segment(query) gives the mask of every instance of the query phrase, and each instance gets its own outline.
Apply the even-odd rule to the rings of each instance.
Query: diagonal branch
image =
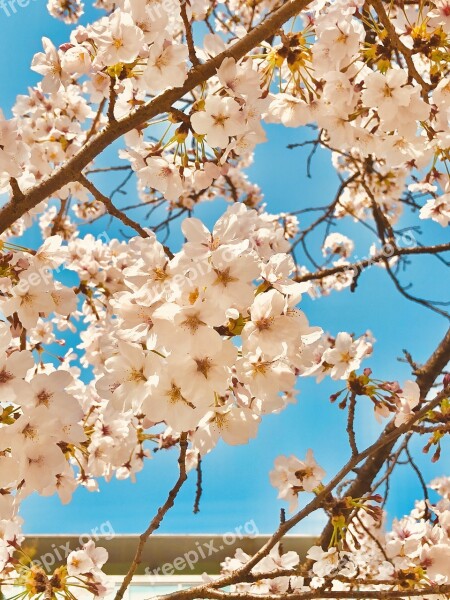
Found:
[[[182,592],[167,595],[164,600],[179,600],[189,598],[202,598],[202,592],[210,588],[218,589],[242,581],[260,561],[283,537],[288,531],[312,513],[323,506],[324,501],[338,484],[364,459],[370,459],[385,447],[391,447],[403,434],[408,432],[414,424],[425,416],[427,412],[440,404],[448,395],[450,391],[450,385],[446,388],[414,414],[409,421],[396,428],[393,419],[385,431],[376,442],[355,456],[351,457],[347,463],[317,495],[302,509],[289,519],[281,523],[277,530],[263,546],[249,561],[232,573],[219,578],[207,585],[199,586],[185,592],[193,592],[193,595],[183,595]]]
[[[107,212],[121,221],[125,225],[132,228],[142,237],[146,238],[150,236],[142,227],[113,205],[111,199],[101,193],[90,180],[87,179],[83,174],[79,174],[78,180],[94,197],[98,201],[102,203],[105,207]]]
[[[392,248],[392,252],[389,253],[389,257],[382,253],[376,255],[366,259],[350,264],[339,265],[337,266],[302,275],[295,278],[296,282],[302,282],[319,280],[335,274],[346,272],[352,272],[356,275],[364,269],[376,263],[383,262],[388,258],[390,259],[396,256],[431,254],[438,254],[442,252],[450,251],[450,242],[432,246],[417,246],[409,248]]]
[[[346,492],[346,495],[356,498],[362,497],[370,491],[374,480],[393,450],[397,438],[394,438],[392,441],[379,447],[376,452],[369,456],[365,463],[360,467],[356,478]],[[450,360],[450,327],[443,339],[435,351],[429,358],[425,364],[416,374],[416,381],[420,388],[422,398],[426,397],[432,386]],[[328,522],[322,533],[320,543],[323,547],[327,547],[332,536],[333,528],[331,521]],[[393,423],[391,421],[385,428],[379,439],[387,436],[394,428]]]
[[[396,32],[395,28],[386,12],[381,0],[370,0],[370,4],[372,5],[376,12],[380,21],[384,27],[389,37],[389,41],[395,49],[403,54],[410,76],[422,87],[422,95],[426,100],[428,92],[432,89],[431,85],[423,80],[416,67],[412,58],[411,50],[403,44]]]
[[[150,523],[148,527],[140,536],[134,559],[120,587],[115,596],[114,600],[122,600],[125,593],[132,580],[137,568],[141,561],[144,548],[148,539],[160,526],[166,514],[173,506],[176,498],[182,486],[187,479],[186,465],[185,462],[188,443],[187,440],[187,434],[183,433],[180,438],[180,453],[178,462],[179,466],[179,476],[174,486],[171,490],[164,504],[158,509],[157,513]]]
[[[311,0],[288,0],[243,38],[239,40],[229,48],[203,64],[192,68],[182,86],[166,90],[147,104],[139,108],[133,113],[115,122],[111,123],[87,142],[81,150],[56,170],[53,174],[23,193],[23,197],[13,194],[12,198],[0,211],[0,235],[18,219],[40,203],[53,195],[66,184],[78,180],[80,174],[86,166],[115,141],[128,132],[141,126],[158,115],[169,111],[173,105],[189,92],[213,76],[225,58],[231,57],[238,61],[250,51],[271,35],[275,34],[284,23],[307,7]]]

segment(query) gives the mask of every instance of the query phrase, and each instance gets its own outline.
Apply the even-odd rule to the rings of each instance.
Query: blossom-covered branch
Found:
[[[305,294],[326,306],[326,296],[348,289],[358,293],[362,272],[373,265],[392,282],[399,295],[448,319],[444,294],[430,300],[404,283],[404,266],[414,279],[420,260],[427,261],[431,278],[446,280],[450,245],[438,236],[450,222],[450,77],[450,14],[447,0],[389,3],[382,0],[192,1],[96,0],[103,16],[78,25],[83,0],[49,0],[48,12],[72,27],[67,40],[57,48],[46,36],[30,66],[42,79],[16,100],[8,120],[0,113],[0,345],[0,584],[11,597],[73,600],[80,592],[103,598],[112,591],[103,570],[108,552],[89,541],[49,574],[24,552],[19,507],[30,494],[57,495],[67,504],[79,486],[93,492],[111,478],[136,480],[151,458],[177,448],[179,475],[166,500],[140,537],[135,556],[115,598],[121,600],[136,573],[147,540],[161,524],[191,472],[197,477],[194,513],[208,484],[201,467],[220,441],[232,447],[252,442],[266,417],[291,408],[304,378],[329,379],[334,387],[328,410],[343,411],[342,428],[332,432],[343,439],[349,456],[338,472],[327,475],[312,447],[302,456],[276,456],[276,440],[266,450],[275,453],[269,479],[293,515],[281,511],[280,526],[253,557],[240,550],[223,562],[220,577],[165,596],[166,600],[221,600],[431,597],[450,594],[450,479],[445,476],[429,482],[419,467],[413,442],[422,441],[425,459],[438,462],[448,441],[450,330],[423,366],[418,363],[415,347],[402,354],[412,379],[388,381],[385,372],[367,366],[376,340],[370,331],[344,332],[336,315],[336,331],[326,332],[320,310],[311,324]],[[249,175],[257,147],[277,128],[297,128],[300,142],[289,147],[309,148],[305,174],[312,178],[316,156],[328,157],[337,175],[337,191],[325,200],[315,191],[310,198],[298,180],[302,170],[292,171],[291,207],[280,197],[267,197]],[[421,495],[411,512],[385,527],[389,489],[401,463],[412,471]],[[328,517],[319,542],[303,556],[283,551],[283,536],[318,510]],[[358,426],[360,411],[387,425],[371,445]],[[219,199],[227,204],[214,223],[200,220],[198,206]],[[75,338],[74,351],[67,348],[67,331]],[[276,183],[285,175],[274,168],[270,173]]]

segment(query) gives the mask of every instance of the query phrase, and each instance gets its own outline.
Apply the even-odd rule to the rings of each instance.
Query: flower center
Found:
[[[210,358],[206,357],[205,358],[199,359],[195,359],[195,361],[197,365],[197,371],[203,375],[206,379],[208,376],[208,374],[213,365],[212,361]]]

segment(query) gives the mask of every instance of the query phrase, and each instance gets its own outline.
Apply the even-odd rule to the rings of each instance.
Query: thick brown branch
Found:
[[[41,202],[49,198],[65,185],[70,182],[78,180],[80,174],[87,165],[116,140],[129,131],[142,125],[149,120],[162,113],[170,111],[171,107],[185,95],[214,75],[225,58],[230,57],[239,60],[268,37],[276,32],[284,23],[307,7],[311,0],[288,0],[248,34],[225,51],[201,65],[193,68],[189,73],[183,86],[167,90],[147,104],[128,116],[111,124],[90,139],[81,150],[49,176],[25,193],[23,199],[13,195],[12,199],[0,210],[0,233],[2,233],[18,219]]]
[[[324,598],[341,599],[370,600],[368,599],[388,600],[395,598],[399,598],[422,597],[428,594],[446,594],[450,593],[450,585],[442,585],[440,586],[427,586],[420,589],[406,590],[375,590],[359,591],[355,590],[343,591],[326,591],[318,590],[299,593],[292,593],[287,596],[282,594],[272,595],[263,595],[264,600],[291,600],[312,600]],[[261,594],[241,593],[228,593],[215,590],[207,590],[199,598],[210,598],[216,600],[261,600]]]
[[[417,377],[416,380],[421,390],[422,396],[425,396],[429,391],[437,378],[443,371],[450,360],[450,327],[446,334],[434,353],[431,356],[425,364],[416,373]]]
[[[346,491],[346,495],[355,498],[362,497],[370,491],[373,481],[391,454],[397,438],[394,438],[390,443],[380,446],[377,451],[370,455],[364,464],[359,468],[357,477],[351,485]],[[435,351],[417,374],[416,380],[421,391],[422,398],[425,398],[435,381],[442,372],[450,359],[450,328],[447,333]],[[322,533],[320,543],[323,547],[327,547],[332,536],[333,528],[330,520]],[[394,426],[391,421],[386,427],[381,435],[380,440],[394,430]]]

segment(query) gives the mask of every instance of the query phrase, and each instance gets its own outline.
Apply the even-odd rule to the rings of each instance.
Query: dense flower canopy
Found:
[[[90,542],[51,574],[21,558],[21,501],[31,494],[58,495],[65,504],[79,486],[98,491],[101,479],[134,479],[156,449],[180,448],[180,476],[160,514],[166,513],[189,471],[200,470],[201,459],[220,442],[239,446],[256,437],[263,417],[286,409],[295,399],[302,377],[329,378],[337,383],[331,400],[348,413],[347,432],[352,457],[337,475],[329,479],[310,449],[305,457],[278,456],[269,479],[294,514],[253,558],[240,551],[224,563],[222,577],[192,592],[192,597],[230,599],[259,596],[350,597],[356,589],[370,597],[440,597],[450,594],[450,483],[445,477],[430,484],[442,497],[436,504],[422,501],[386,533],[377,473],[387,463],[389,477],[402,453],[413,434],[427,436],[425,451],[438,461],[443,438],[449,433],[449,381],[445,369],[450,356],[449,333],[422,368],[407,356],[413,371],[409,381],[386,381],[362,364],[375,343],[371,332],[325,332],[321,322],[310,322],[300,303],[305,293],[316,298],[348,288],[355,291],[361,271],[372,264],[382,266],[401,294],[448,318],[443,305],[416,298],[400,284],[396,271],[408,255],[436,255],[441,261],[450,244],[401,246],[399,220],[406,210],[442,229],[450,222],[450,37],[450,6],[446,0],[384,2],[380,0],[196,1],[98,0],[99,19],[85,26],[77,25],[84,8],[81,0],[48,0],[49,14],[73,26],[68,41],[57,48],[46,36],[30,67],[42,80],[16,99],[11,118],[0,117],[0,322],[0,584],[23,587],[25,595],[74,598],[71,585],[97,597],[111,592],[102,570],[108,554]],[[317,137],[307,143],[329,149],[341,183],[335,197],[312,224],[303,228],[299,211],[268,213],[261,190],[245,175],[256,146],[266,141],[265,123],[291,128],[308,127]],[[132,219],[132,207],[118,207],[94,185],[95,172],[112,170],[135,180],[139,204],[167,210],[168,217],[156,227]],[[319,542],[303,559],[279,546],[281,536],[317,508],[325,510],[330,520]],[[358,402],[371,403],[375,419],[386,426],[377,443],[359,451],[353,416]],[[349,219],[373,230],[377,241],[362,261],[354,260],[355,241],[328,225]],[[119,219],[134,234],[102,239],[80,229],[107,215]],[[196,205],[222,197],[230,203],[210,231],[195,215]],[[308,233],[325,224],[321,265],[310,258]],[[174,221],[185,241],[177,252],[157,235]],[[49,361],[69,330],[80,338],[76,349]],[[120,138],[119,166],[102,166],[101,153]],[[139,554],[116,597],[121,599],[138,564]],[[31,230],[40,241],[31,249],[22,239]],[[313,266],[297,257],[301,246]],[[344,478],[353,470],[358,475],[350,485]],[[145,536],[160,525],[159,515]],[[304,493],[314,496],[305,507]]]

